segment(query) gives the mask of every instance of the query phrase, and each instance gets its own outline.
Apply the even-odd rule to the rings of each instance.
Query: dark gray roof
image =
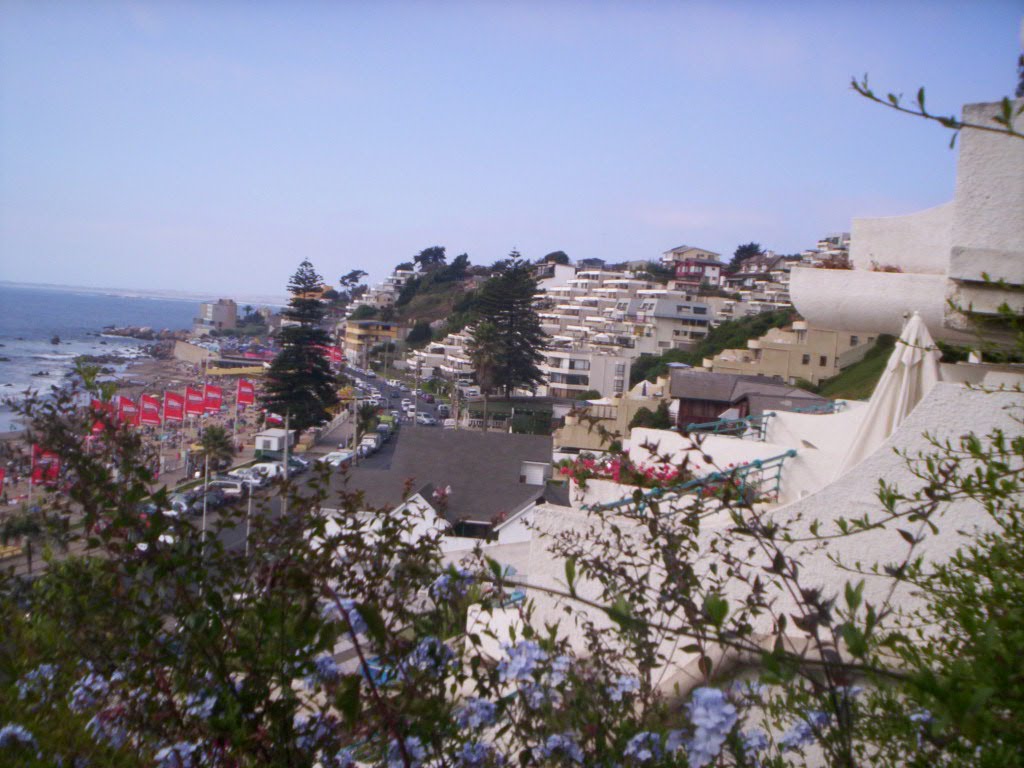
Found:
[[[428,502],[436,504],[431,496],[434,488],[452,487],[444,517],[453,523],[465,520],[491,522],[501,513],[511,513],[527,501],[545,493],[545,486],[527,485],[519,482],[522,461],[550,463],[552,458],[552,439],[548,436],[527,435],[405,426],[382,451],[350,470],[348,490],[363,490],[368,507],[393,507],[399,504],[406,488],[424,493]]]
[[[670,397],[691,400],[704,400],[732,404],[746,397],[753,408],[756,396],[775,398],[779,405],[769,406],[784,411],[783,401],[787,399],[804,401],[803,406],[809,400],[822,402],[826,399],[820,396],[775,380],[763,377],[723,373],[715,373],[693,370],[671,370]]]

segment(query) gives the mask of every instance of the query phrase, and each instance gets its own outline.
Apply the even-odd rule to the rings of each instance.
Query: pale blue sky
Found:
[[[435,243],[489,264],[515,247],[531,259],[560,248],[575,258],[646,259],[684,242],[728,254],[749,239],[784,253],[809,247],[823,234],[848,229],[851,216],[904,214],[951,198],[956,158],[942,129],[871,105],[848,90],[849,76],[868,72],[876,85],[913,92],[924,83],[935,106],[949,113],[968,101],[995,100],[1013,91],[1022,2],[487,2],[56,2],[0,3],[0,279],[89,285],[278,294],[299,261],[307,256],[329,280],[357,266],[378,279],[396,263]]]

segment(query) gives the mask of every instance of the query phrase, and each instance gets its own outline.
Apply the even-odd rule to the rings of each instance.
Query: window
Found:
[[[828,363],[828,357],[825,355],[823,355],[819,357],[819,366],[822,367],[827,367]]]
[[[803,354],[802,357],[801,364],[804,365],[809,365],[810,363],[810,355],[808,354]]]
[[[625,363],[617,363],[615,367],[615,373],[620,376],[625,373]]]
[[[851,347],[856,346],[859,344],[859,337],[856,335],[851,335],[850,338],[850,342],[849,342]]]
[[[692,310],[694,314],[701,315],[707,314],[707,307],[698,307],[694,306]]]

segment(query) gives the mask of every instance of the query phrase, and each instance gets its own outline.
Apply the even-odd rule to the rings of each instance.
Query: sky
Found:
[[[849,89],[850,76],[868,74],[877,89],[913,93],[924,84],[930,106],[948,115],[964,103],[997,100],[1014,90],[1024,3],[980,0],[957,2],[567,2],[309,2],[72,2],[0,0],[0,280],[209,292],[227,295],[280,294],[301,259],[309,258],[329,283],[356,267],[381,280],[394,265],[435,243],[487,265],[516,249],[531,260],[561,249],[573,258],[648,259],[685,242],[730,256],[738,244],[755,241],[782,254],[806,249],[828,233],[849,230],[852,217],[902,214],[943,203],[953,195],[956,157],[944,128],[870,104]]]

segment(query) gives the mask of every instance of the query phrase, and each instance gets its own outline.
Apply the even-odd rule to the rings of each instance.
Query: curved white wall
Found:
[[[906,273],[943,275],[948,272],[951,237],[954,215],[954,204],[948,203],[937,207],[907,215],[876,218],[856,218],[852,221],[850,252],[851,260],[857,270],[870,270],[873,261],[881,265],[898,266]]]

